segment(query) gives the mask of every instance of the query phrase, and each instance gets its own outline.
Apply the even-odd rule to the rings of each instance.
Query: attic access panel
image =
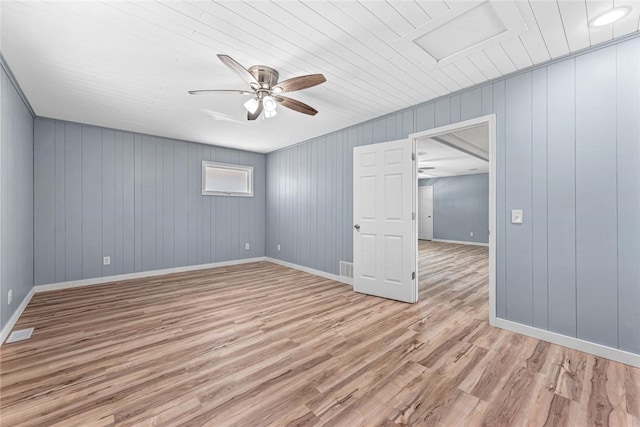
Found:
[[[528,30],[515,4],[511,1],[491,2],[462,2],[456,3],[454,8],[404,36],[397,43],[399,49],[417,58],[430,68],[435,69],[441,67],[510,39],[514,38]]]

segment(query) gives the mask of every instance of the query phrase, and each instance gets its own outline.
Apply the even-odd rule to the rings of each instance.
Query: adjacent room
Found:
[[[61,1],[3,0],[0,5],[0,426],[571,426],[640,426],[640,1],[531,0],[153,1]]]

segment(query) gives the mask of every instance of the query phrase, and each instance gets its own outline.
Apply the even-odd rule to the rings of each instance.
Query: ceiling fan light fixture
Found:
[[[277,111],[275,109],[271,111],[269,111],[265,109],[264,114],[265,118],[271,118],[277,115]]]
[[[277,104],[276,100],[272,97],[268,95],[264,97],[262,101],[265,112],[273,112],[276,110]]]
[[[589,22],[589,27],[600,27],[608,25],[613,23],[623,18],[628,15],[631,10],[630,6],[624,6],[611,9],[597,16],[590,21]]]
[[[257,99],[253,98],[244,103],[244,106],[250,114],[255,114],[259,106],[259,102]]]

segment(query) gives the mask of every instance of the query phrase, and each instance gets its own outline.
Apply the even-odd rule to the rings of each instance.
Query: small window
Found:
[[[253,167],[249,166],[237,165],[203,161],[202,164],[202,194],[207,195],[230,196],[253,197]]]

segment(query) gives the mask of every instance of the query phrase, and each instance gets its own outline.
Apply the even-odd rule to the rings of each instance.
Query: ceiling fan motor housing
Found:
[[[256,79],[260,84],[262,89],[270,89],[278,83],[279,73],[274,69],[270,67],[262,65],[254,65],[247,69]]]

